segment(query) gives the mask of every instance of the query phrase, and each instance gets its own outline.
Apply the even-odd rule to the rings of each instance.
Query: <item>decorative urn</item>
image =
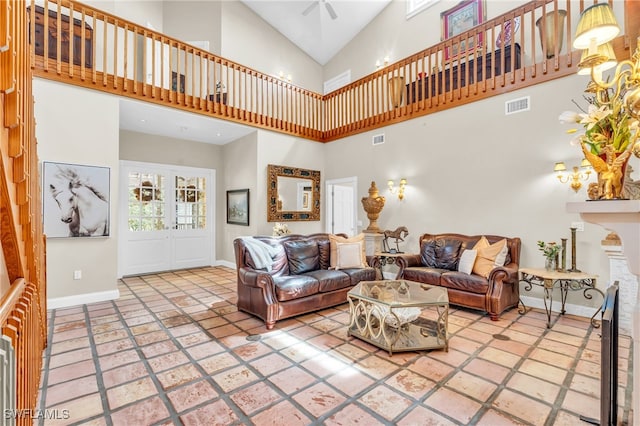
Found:
[[[361,201],[364,209],[370,222],[368,226],[364,231],[370,233],[380,233],[381,231],[377,223],[377,220],[385,204],[385,198],[379,195],[379,192],[374,180],[372,182],[368,191],[369,195],[368,197],[363,197]]]

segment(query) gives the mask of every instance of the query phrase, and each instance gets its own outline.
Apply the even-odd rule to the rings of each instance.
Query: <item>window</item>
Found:
[[[441,0],[407,0],[407,9],[406,20],[414,16],[438,2]]]

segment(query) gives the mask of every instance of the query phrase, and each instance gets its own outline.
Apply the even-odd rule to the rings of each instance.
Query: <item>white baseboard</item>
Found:
[[[236,266],[235,262],[231,262],[223,260],[217,260],[216,262],[215,260],[214,266],[223,266],[228,267],[234,269],[236,268]]]
[[[568,314],[587,318],[591,318],[599,307],[591,307],[566,303],[565,306],[565,312]],[[527,308],[531,307],[543,310],[545,310],[544,299],[527,296],[521,296],[521,299]],[[552,315],[560,313],[561,308],[561,302],[554,300],[551,306]]]
[[[85,304],[100,302],[110,300],[114,300],[119,298],[119,290],[106,291],[70,296],[47,299],[47,309],[54,309],[63,308]]]

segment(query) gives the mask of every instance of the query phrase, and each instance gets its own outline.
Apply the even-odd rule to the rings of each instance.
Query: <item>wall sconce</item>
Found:
[[[584,181],[588,180],[592,169],[591,165],[585,157],[579,166],[574,166],[572,172],[568,172],[564,162],[559,162],[555,163],[554,170],[557,174],[557,177],[561,183],[565,183],[569,182],[572,189],[577,193],[582,186],[581,180]]]
[[[292,75],[290,74],[287,75],[285,79],[285,76],[283,70],[279,71],[278,77],[281,81],[282,80],[286,81],[290,83],[292,82]]]
[[[389,57],[387,56],[385,56],[382,63],[381,62],[380,60],[377,60],[375,66],[376,64],[376,70],[380,69],[381,67],[385,67],[388,65],[389,61]]]
[[[407,182],[406,178],[402,178],[399,182],[399,186],[396,188],[394,185],[394,181],[389,179],[388,184],[389,191],[393,194],[397,192],[399,201],[404,199],[404,193]]]

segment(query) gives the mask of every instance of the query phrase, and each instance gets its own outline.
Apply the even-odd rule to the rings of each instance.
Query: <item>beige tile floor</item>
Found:
[[[127,278],[118,283],[121,296],[118,300],[49,311],[49,343],[45,355],[39,409],[68,414],[69,419],[37,420],[35,424],[130,425],[481,425],[581,425],[580,415],[599,418],[599,329],[592,327],[588,319],[554,315],[552,329],[546,329],[546,314],[533,310],[522,316],[515,310],[508,311],[496,323],[481,313],[452,307],[449,319],[450,351],[399,352],[392,355],[346,334],[348,311],[347,304],[276,323],[276,328],[268,332],[260,320],[235,309],[235,269],[215,267]],[[631,424],[630,401],[631,377],[630,338],[620,336],[619,424]]]

